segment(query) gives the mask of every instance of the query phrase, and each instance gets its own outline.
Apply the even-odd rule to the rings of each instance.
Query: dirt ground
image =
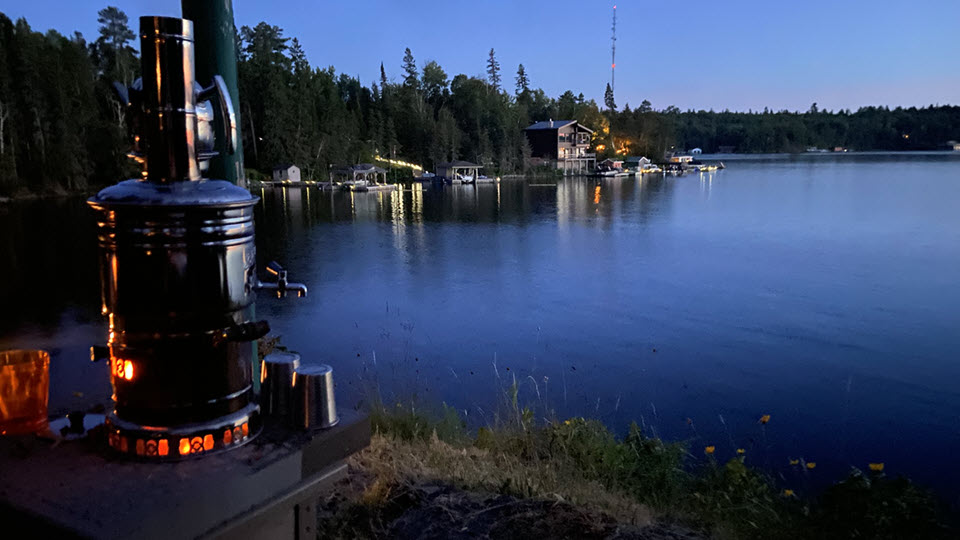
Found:
[[[623,523],[600,511],[586,509],[559,499],[525,498],[461,489],[440,481],[408,478],[387,480],[355,464],[351,464],[351,474],[320,502],[318,528],[319,538],[351,538],[432,539],[509,539],[536,540],[552,538],[604,539],[681,540],[701,539],[706,537],[677,524],[651,522],[643,525]]]

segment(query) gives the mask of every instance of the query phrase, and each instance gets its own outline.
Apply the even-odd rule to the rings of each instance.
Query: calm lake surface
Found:
[[[714,444],[722,460],[744,447],[751,462],[783,476],[785,485],[811,490],[840,478],[849,467],[884,461],[888,473],[905,473],[958,502],[956,465],[960,431],[960,155],[945,154],[724,157],[728,169],[711,174],[633,179],[505,180],[498,185],[426,187],[395,193],[327,193],[265,189],[257,214],[259,263],[276,259],[311,290],[306,300],[261,297],[256,309],[304,360],[334,365],[340,407],[355,407],[365,399],[365,388],[378,387],[385,399],[450,404],[465,412],[474,426],[491,420],[498,395],[516,378],[522,403],[560,416],[597,417],[622,432],[634,419],[650,433],[689,442],[693,455]],[[0,205],[0,347],[43,347],[52,351],[51,408],[62,411],[110,395],[105,368],[87,362],[87,346],[105,340],[100,318],[93,216],[80,199]],[[787,464],[791,457],[818,463],[816,469],[801,471]],[[757,424],[763,414],[771,414],[769,425]]]

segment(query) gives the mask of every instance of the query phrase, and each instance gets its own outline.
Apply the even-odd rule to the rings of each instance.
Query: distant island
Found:
[[[248,176],[258,177],[280,163],[298,163],[305,179],[325,178],[332,165],[373,162],[379,157],[417,164],[434,171],[435,164],[460,159],[482,164],[488,174],[529,173],[531,150],[522,129],[540,120],[573,119],[594,130],[590,147],[599,158],[642,155],[658,158],[670,148],[747,153],[800,152],[810,149],[886,150],[891,151],[947,149],[960,139],[960,107],[947,105],[912,108],[863,107],[857,110],[825,111],[813,104],[807,111],[682,111],[672,106],[657,110],[649,102],[619,107],[609,87],[602,106],[570,90],[553,99],[534,86],[522,63],[506,81],[493,48],[486,59],[486,78],[458,74],[452,78],[434,61],[419,66],[409,48],[403,55],[399,81],[391,78],[381,63],[379,80],[367,84],[336,69],[311,67],[297,38],[285,37],[281,28],[262,22],[252,28],[244,26],[238,30],[239,55],[240,115]],[[123,109],[109,87],[112,80],[131,84],[139,69],[134,32],[126,14],[112,7],[98,11],[99,36],[91,43],[78,33],[68,37],[51,30],[44,34],[32,30],[24,18],[14,22],[0,12],[0,196],[81,191],[137,174],[125,156],[129,146]],[[412,175],[411,169],[397,169],[391,179]]]

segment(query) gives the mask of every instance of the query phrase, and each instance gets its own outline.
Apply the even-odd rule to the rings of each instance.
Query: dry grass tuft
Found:
[[[645,527],[653,522],[653,511],[626,495],[608,490],[598,482],[586,478],[572,467],[553,461],[520,458],[506,453],[473,447],[456,447],[440,440],[436,435],[424,440],[405,440],[382,434],[375,434],[366,450],[352,457],[350,466],[372,476],[373,480],[364,492],[363,501],[367,504],[384,505],[390,498],[391,492],[399,486],[410,486],[427,482],[443,482],[468,490],[493,492],[527,498],[540,498],[569,503],[591,510],[604,512],[617,521]]]

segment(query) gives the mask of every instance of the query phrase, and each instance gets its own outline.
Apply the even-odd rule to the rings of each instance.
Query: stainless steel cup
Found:
[[[332,368],[327,365],[307,365],[299,367],[294,374],[294,382],[293,386],[295,407],[294,418],[295,424],[300,428],[306,430],[332,427],[338,422],[334,394]]]
[[[288,352],[276,352],[268,355],[263,359],[261,367],[261,408],[265,415],[288,422],[294,412],[293,389],[295,373],[300,365],[300,354]]]

